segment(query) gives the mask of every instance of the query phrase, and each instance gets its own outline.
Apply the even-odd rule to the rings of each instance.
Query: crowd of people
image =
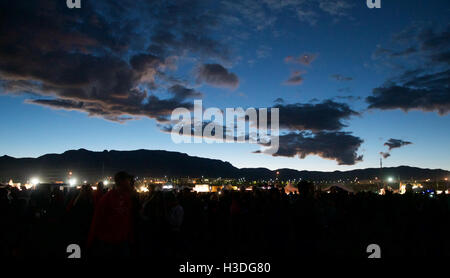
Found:
[[[370,243],[379,245],[385,257],[410,256],[450,256],[449,234],[449,212],[450,200],[445,193],[433,196],[408,192],[402,195],[388,193],[382,196],[371,192],[361,192],[353,194],[344,191],[330,192],[317,192],[306,182],[299,184],[299,194],[288,194],[275,187],[269,190],[237,191],[223,191],[219,193],[196,193],[189,190],[173,191],[153,191],[143,194],[137,193],[131,176],[124,172],[115,174],[115,187],[106,191],[101,182],[94,191],[90,185],[62,190],[58,187],[42,184],[33,190],[6,187],[0,188],[1,255],[5,257],[25,258],[30,257],[67,257],[66,248],[69,244],[78,244],[85,259],[100,257],[156,257],[160,258],[237,257],[367,257],[366,248]]]

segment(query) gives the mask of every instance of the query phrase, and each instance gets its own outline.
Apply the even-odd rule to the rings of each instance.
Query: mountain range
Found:
[[[404,179],[440,179],[450,176],[450,172],[442,169],[428,169],[406,166],[387,168],[371,168],[346,171],[339,171],[327,172],[285,169],[270,170],[266,168],[238,168],[227,162],[219,160],[190,156],[184,153],[156,150],[117,151],[113,150],[100,152],[89,151],[84,149],[66,151],[61,154],[48,154],[35,158],[16,158],[8,156],[0,156],[0,181],[6,182],[10,179],[24,182],[32,177],[39,177],[43,180],[52,181],[67,179],[69,171],[73,172],[73,176],[84,180],[95,181],[108,176],[112,176],[118,171],[123,170],[140,177],[200,177],[245,178],[249,180],[274,178],[278,175],[280,179],[305,179],[314,181],[327,180],[340,180],[353,179],[357,176],[360,180],[371,179],[379,177],[385,178],[389,176]]]

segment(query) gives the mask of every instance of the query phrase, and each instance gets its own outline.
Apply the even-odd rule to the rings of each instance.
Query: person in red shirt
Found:
[[[134,218],[133,187],[133,177],[125,172],[120,172],[115,175],[115,188],[106,193],[97,204],[92,222],[88,241],[88,245],[91,249],[93,256],[110,257],[127,257],[131,256],[131,251],[134,240]]]

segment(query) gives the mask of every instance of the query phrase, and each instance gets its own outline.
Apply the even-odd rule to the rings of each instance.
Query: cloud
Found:
[[[65,1],[30,1],[26,6],[17,1],[1,1],[0,8],[4,12],[0,18],[0,83],[3,94],[25,94],[32,98],[25,102],[57,109],[75,110],[110,120],[121,122],[142,116],[162,120],[168,117],[173,109],[179,107],[191,108],[192,104],[186,99],[194,97],[201,97],[201,93],[189,88],[189,81],[181,81],[172,73],[180,57],[195,55],[213,60],[229,61],[230,53],[227,46],[213,37],[214,30],[218,23],[214,14],[206,13],[202,3],[189,1],[172,1],[156,2],[139,0],[133,1],[83,1],[83,7],[78,11],[67,9]],[[161,91],[168,91],[170,98],[163,98],[157,95]],[[230,73],[225,83],[230,85],[230,78],[236,76]]]
[[[241,26],[250,25],[254,29],[259,31],[264,29],[273,27],[279,18],[291,14],[296,15],[300,22],[305,22],[313,26],[317,23],[320,17],[331,16],[335,20],[338,18],[351,18],[349,11],[352,7],[348,1],[340,0],[260,0],[262,1],[246,0],[237,1],[229,0],[221,1],[223,9],[234,14],[238,13],[241,17],[228,15],[224,16],[222,20],[225,20],[234,23],[238,22]]]
[[[336,96],[335,98],[343,100],[352,101],[356,101],[361,100],[361,97],[360,96],[356,96],[349,95],[345,96]]]
[[[392,138],[383,144],[388,147],[388,151],[384,152],[380,152],[380,155],[385,159],[386,159],[391,156],[391,153],[390,153],[392,149],[399,148],[407,145],[412,144],[412,142],[404,141],[400,139],[394,139]]]
[[[258,59],[263,59],[271,56],[272,47],[265,45],[260,45],[256,51],[256,55]]]
[[[416,53],[418,50],[414,47],[409,47],[405,49],[398,51],[396,51],[380,47],[377,47],[377,48],[373,55],[374,58],[383,57],[383,56],[396,57],[407,56]]]
[[[369,104],[369,108],[374,109],[374,108],[383,110],[394,109],[401,109],[404,111],[416,110],[429,111],[429,112],[436,111],[441,115],[445,115],[449,113],[450,109],[450,96],[448,86],[443,84],[444,88],[436,90],[425,88],[418,88],[418,89],[405,86],[394,85],[392,86],[375,88],[373,91],[372,96],[367,97],[366,100]]]
[[[318,21],[318,13],[314,12],[315,11],[299,9],[297,12],[297,16],[300,21],[309,23],[312,26],[316,25]]]
[[[300,132],[298,133],[292,132],[285,135],[281,135],[279,139],[279,151],[272,156],[277,156],[292,157],[297,156],[302,159],[310,155],[317,155],[323,158],[334,160],[340,165],[353,165],[362,160],[363,156],[356,153],[363,142],[361,138],[353,136],[348,132],[320,132],[312,134],[305,132]]]
[[[199,66],[196,74],[198,82],[204,82],[213,86],[222,87],[227,87],[232,89],[236,89],[239,85],[239,79],[236,74],[230,72],[220,64],[204,64]]]
[[[332,77],[331,78],[335,79],[337,81],[350,81],[354,79],[351,77],[344,76],[340,74],[334,74],[330,76]]]
[[[212,58],[227,62],[231,60],[231,53],[229,48],[219,40],[215,38],[215,33],[222,28],[221,23],[218,19],[222,13],[219,7],[215,7],[204,1],[179,0],[175,1],[145,1],[138,1],[139,14],[142,10],[150,12],[149,15],[144,14],[140,16],[139,20],[146,22],[151,33],[149,35],[151,41],[147,50],[152,53],[159,56],[187,56],[191,54],[196,54],[203,58],[210,59]]]
[[[107,120],[115,122],[123,123],[130,120],[134,119],[133,117],[117,115],[112,111],[108,111],[103,109],[99,106],[94,103],[77,102],[69,100],[59,99],[28,99],[24,102],[31,104],[35,104],[45,106],[54,109],[61,109],[75,111],[87,112],[91,116],[99,116]]]
[[[293,63],[305,65],[309,65],[317,58],[317,54],[311,53],[304,53],[297,57],[292,56],[288,56],[283,60],[287,63]]]
[[[412,144],[412,142],[405,141],[398,139],[394,139],[392,138],[383,144],[386,146],[388,146],[389,150],[390,151],[395,148],[399,148],[407,145]]]
[[[200,98],[203,96],[202,93],[190,88],[187,88],[181,85],[177,84],[172,86],[168,89],[174,96],[175,99],[182,100],[189,98]]]
[[[352,5],[345,1],[341,0],[319,0],[319,5],[320,9],[326,12],[331,15],[336,16],[348,16],[348,10],[351,9]]]
[[[380,152],[380,155],[385,159],[386,159],[392,155],[388,152]]]
[[[275,103],[282,104],[285,102],[283,98],[276,98],[274,101]]]
[[[337,102],[330,100],[326,100],[320,103],[312,104],[308,103],[304,104],[300,103],[292,104],[283,104],[281,103],[274,106],[274,108],[279,108],[279,115],[280,127],[292,130],[310,130],[314,132],[327,131],[338,131],[346,126],[342,121],[350,118],[350,117],[359,115],[359,113],[353,110],[346,104]]]
[[[275,23],[277,19],[277,15],[271,11],[267,9],[271,6],[267,6],[263,1],[241,0],[243,1],[224,0],[226,1],[221,1],[221,3],[223,10],[227,11],[227,16],[224,18],[227,20],[234,23],[238,22],[240,26],[241,25],[246,25],[251,26],[252,29],[260,31],[270,27]]]
[[[450,109],[450,55],[448,50],[450,46],[450,24],[445,28],[440,30],[425,26],[414,26],[403,31],[393,36],[395,43],[405,45],[404,49],[394,50],[379,47],[374,54],[374,58],[379,59],[395,66],[398,73],[398,69],[403,69],[401,73],[388,80],[382,85],[373,89],[372,95],[367,97],[366,101],[369,105],[369,109],[400,109],[406,112],[413,110],[418,110],[430,112],[436,112],[440,115],[445,115],[449,113]]]
[[[272,156],[278,156],[293,157],[297,155],[302,159],[309,155],[317,155],[323,158],[337,161],[341,165],[352,165],[362,160],[362,156],[357,154],[359,148],[363,141],[361,138],[354,136],[349,132],[339,131],[346,126],[343,121],[360,114],[344,103],[340,103],[330,100],[326,100],[320,103],[313,104],[309,103],[284,104],[284,100],[277,98],[273,107],[279,109],[279,126],[282,133],[280,137],[280,149]],[[165,125],[161,125],[161,130],[165,132],[171,132],[173,125],[169,122]],[[264,147],[270,146],[270,142],[265,141],[263,138],[254,138],[258,140],[258,144]],[[223,135],[234,133],[234,129],[229,129],[223,125]],[[244,134],[237,135],[246,139],[250,138],[251,135],[247,129]],[[267,118],[270,126],[271,113],[269,108]],[[203,122],[203,129],[208,123],[210,122]],[[263,151],[256,151],[256,153],[267,153]],[[193,135],[193,128],[191,125],[190,130]],[[255,123],[250,123],[253,127]]]
[[[296,71],[291,74],[291,76],[282,84],[289,85],[299,85],[303,82],[304,78],[303,79],[302,74],[305,72],[300,71]]]
[[[133,69],[139,72],[143,72],[150,69],[156,69],[163,64],[162,63],[160,59],[160,58],[154,55],[150,54],[138,54],[134,56],[130,59],[130,63]]]
[[[283,131],[279,138],[279,150],[272,156],[279,156],[292,157],[297,156],[302,159],[309,155],[317,155],[323,158],[337,161],[339,165],[353,165],[363,159],[363,156],[357,154],[359,148],[363,141],[361,138],[354,136],[349,132],[339,131],[346,126],[343,121],[360,114],[350,108],[347,104],[336,102],[332,100],[325,100],[320,103],[308,103],[284,104],[284,102],[278,102],[273,107],[279,109],[279,122],[280,130]],[[270,143],[259,142],[259,144],[268,147]],[[254,153],[266,153],[263,151],[257,151]],[[271,119],[270,114],[267,119]]]

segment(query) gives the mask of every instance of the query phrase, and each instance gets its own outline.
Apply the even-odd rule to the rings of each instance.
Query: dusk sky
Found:
[[[227,161],[238,167],[285,168],[326,171],[378,167],[381,156],[386,167],[403,165],[450,170],[450,51],[450,0],[381,0],[381,8],[368,9],[365,0],[281,0],[161,1],[137,0],[103,1],[81,0],[81,9],[68,9],[65,0],[41,1],[2,0],[0,8],[0,106],[3,116],[0,120],[0,156],[32,157],[82,148],[95,151],[114,150],[157,149],[182,152],[191,155]],[[254,152],[261,148],[256,144],[175,144],[163,129],[172,110],[178,107],[191,108],[194,99],[202,99],[204,108],[212,107],[225,108],[247,107],[263,108],[278,107],[280,111],[280,151],[274,156]]]

